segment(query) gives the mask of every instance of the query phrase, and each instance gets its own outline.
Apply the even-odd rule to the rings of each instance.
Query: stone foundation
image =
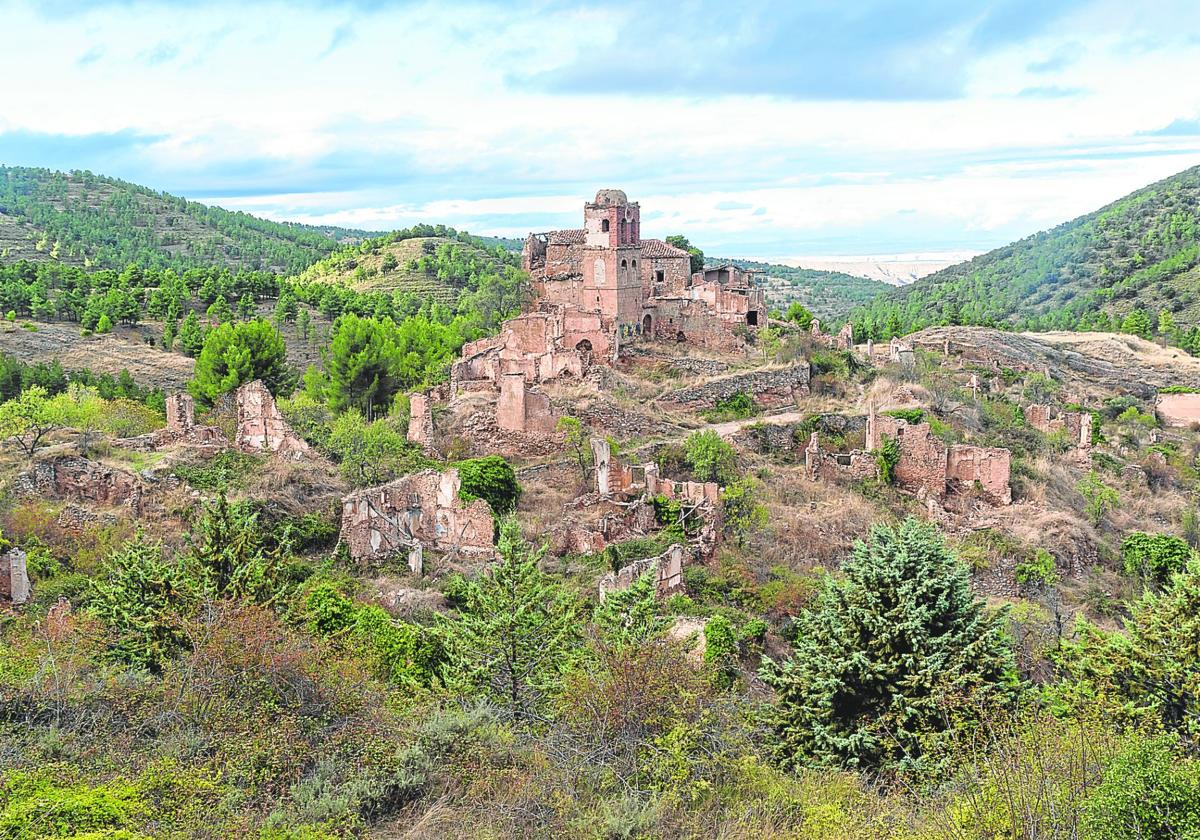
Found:
[[[811,375],[809,363],[800,362],[784,368],[766,369],[719,378],[700,385],[680,389],[664,397],[662,401],[693,407],[712,407],[721,401],[742,393],[750,394],[761,408],[773,408],[794,404],[797,398],[808,394]]]
[[[381,486],[362,490],[347,495],[342,502],[341,539],[347,546],[351,557],[358,562],[380,561],[402,553],[412,565],[414,552],[424,549],[491,557],[494,553],[493,540],[494,518],[490,506],[483,500],[464,501],[459,497],[460,479],[456,468],[443,472],[424,470]]]

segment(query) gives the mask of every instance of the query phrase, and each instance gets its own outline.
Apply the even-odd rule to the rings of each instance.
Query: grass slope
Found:
[[[1104,329],[1136,307],[1154,316],[1161,308],[1172,312],[1180,324],[1200,323],[1200,166],[1150,185],[1092,213],[927,276],[906,287],[890,290],[854,314],[855,322],[864,326],[892,324],[905,332],[938,323],[1009,324],[1031,329]]]
[[[722,259],[711,259],[712,264],[732,263],[742,268],[758,271],[767,295],[770,307],[785,310],[794,301],[798,301],[823,320],[844,318],[851,310],[868,302],[891,287],[883,282],[834,271],[825,271],[739,259]]]
[[[356,241],[368,235],[363,231],[272,222],[243,213],[211,207],[127,182],[80,171],[65,173],[42,169],[0,166],[0,262],[56,260],[89,267],[121,269],[133,261],[145,267],[173,268],[180,271],[197,266],[224,265],[234,269],[265,269],[283,273],[301,270],[348,241]]]

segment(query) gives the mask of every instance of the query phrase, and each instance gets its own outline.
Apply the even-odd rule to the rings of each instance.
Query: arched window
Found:
[[[627,240],[626,231],[626,223],[625,219],[620,219],[620,236],[619,241],[624,244]]]
[[[622,258],[621,264],[620,264],[622,269],[624,269],[628,267],[627,260],[623,259]]]
[[[610,231],[610,223],[608,219],[603,219],[601,225],[602,232],[606,232],[606,233]]]
[[[646,314],[643,319],[642,328],[643,335],[650,336],[652,329],[652,318],[650,314]]]
[[[636,269],[637,267],[637,263],[636,259],[634,259],[631,264],[632,268]]]

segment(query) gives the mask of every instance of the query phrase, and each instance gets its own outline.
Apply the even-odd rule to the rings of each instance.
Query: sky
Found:
[[[1200,161],[1200,8],[1196,0],[893,0],[497,2],[106,0],[0,0],[0,163],[91,170],[209,203],[277,219],[387,231],[423,220],[506,237],[581,224],[582,205],[601,187],[620,187],[641,204],[644,235],[684,234],[710,254],[779,258],[801,255],[936,254],[984,251],[1082,214]]]

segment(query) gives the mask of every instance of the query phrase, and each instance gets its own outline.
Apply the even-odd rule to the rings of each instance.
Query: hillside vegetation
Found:
[[[959,324],[990,325],[1030,330],[1125,330],[1143,335],[1164,310],[1167,314],[1164,336],[1170,340],[1173,329],[1200,324],[1200,167],[1195,167],[1146,187],[1092,213],[920,279],[908,286],[888,291],[852,315],[857,335],[884,338],[934,325]],[[1134,321],[1126,328],[1126,321],[1134,312]]]
[[[0,166],[0,262],[31,261],[56,261],[86,267],[122,269],[132,262],[145,267],[183,269],[218,265],[238,269],[298,272],[338,247],[341,242],[361,240],[363,231],[272,222],[243,213],[212,207],[127,182],[82,171],[65,173],[42,169]]]
[[[771,307],[786,311],[792,302],[798,302],[822,319],[844,318],[852,309],[867,303],[891,287],[883,282],[838,272],[811,269],[739,259],[717,259],[716,264],[728,262],[745,269],[759,272]]]
[[[297,279],[301,283],[325,282],[348,287],[360,292],[373,291],[402,293],[453,306],[464,290],[476,288],[486,278],[519,271],[520,256],[501,245],[489,245],[480,239],[444,226],[417,225],[344,248],[319,261],[301,273]]]

